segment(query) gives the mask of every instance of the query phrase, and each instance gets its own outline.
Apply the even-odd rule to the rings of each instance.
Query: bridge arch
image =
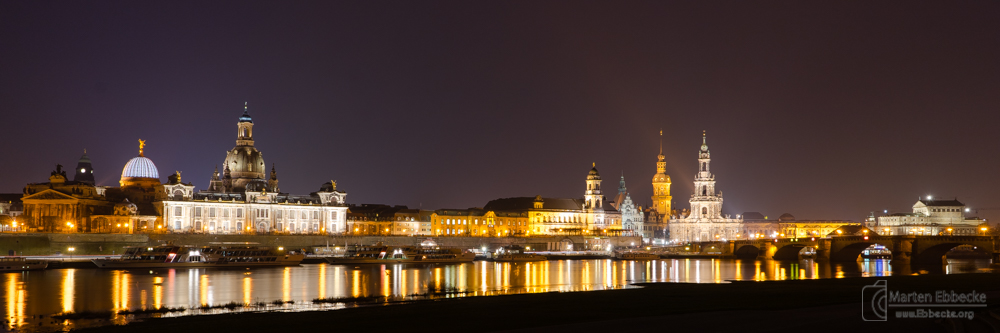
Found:
[[[749,260],[753,260],[757,258],[761,253],[760,248],[754,245],[747,244],[738,247],[734,252],[734,256],[739,259]]]
[[[861,255],[863,251],[873,245],[881,245],[887,248],[893,248],[891,243],[883,243],[868,241],[863,242],[858,242],[849,244],[840,249],[840,250],[830,254],[830,260],[833,261],[845,262],[856,261],[859,255]]]
[[[979,252],[986,253],[990,253],[980,244],[975,244],[975,242],[965,242],[958,241],[954,242],[945,242],[928,247],[917,253],[913,253],[911,262],[925,264],[939,264],[943,263],[944,256],[950,251],[955,248],[962,245],[970,245],[976,247]]]
[[[805,244],[791,243],[778,248],[772,256],[772,259],[777,260],[797,260],[802,249],[803,249],[809,246]]]

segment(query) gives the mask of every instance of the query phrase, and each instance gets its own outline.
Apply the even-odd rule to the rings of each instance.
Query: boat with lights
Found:
[[[645,252],[636,252],[631,251],[627,252],[620,252],[615,255],[616,259],[623,260],[656,260],[661,258],[659,255]]]
[[[35,270],[42,270],[48,267],[48,262],[41,260],[28,260],[22,257],[0,257],[0,272],[24,271]]]
[[[538,254],[524,252],[524,248],[517,245],[513,245],[500,248],[497,253],[494,254],[492,260],[498,262],[526,262],[547,261],[548,257]]]
[[[305,258],[305,254],[292,251],[285,251],[281,248],[275,249],[253,245],[217,245],[200,247],[164,245],[152,247],[128,247],[124,253],[118,258],[93,259],[92,262],[100,268],[196,268],[227,267],[237,268],[250,267],[286,266],[297,266]]]
[[[392,264],[409,262],[413,260],[412,251],[407,251],[402,247],[384,245],[380,243],[379,244],[368,246],[358,246],[348,250],[347,256],[339,257],[326,257],[327,262],[331,264]]]

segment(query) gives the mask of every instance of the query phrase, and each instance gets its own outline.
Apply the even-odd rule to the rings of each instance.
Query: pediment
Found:
[[[22,201],[27,200],[65,200],[67,199],[72,200],[76,200],[76,198],[72,196],[62,193],[52,189],[47,189],[42,191],[22,198]]]

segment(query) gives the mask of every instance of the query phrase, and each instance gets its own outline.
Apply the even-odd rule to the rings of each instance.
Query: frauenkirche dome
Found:
[[[246,186],[252,182],[265,181],[265,173],[266,167],[261,152],[254,147],[253,134],[253,122],[245,104],[244,114],[239,117],[238,128],[238,136],[236,146],[229,151],[224,161],[224,166],[228,168],[232,178],[232,190],[238,192],[246,189]]]

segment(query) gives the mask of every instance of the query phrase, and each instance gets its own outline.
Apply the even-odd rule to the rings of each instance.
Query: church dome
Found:
[[[264,179],[264,172],[266,168],[261,152],[251,146],[243,146],[234,148],[228,152],[224,164],[228,166],[233,178]]]
[[[152,178],[159,179],[158,172],[153,162],[149,159],[143,156],[137,156],[128,161],[123,169],[121,177],[123,180],[127,178]]]
[[[591,170],[589,172],[587,178],[589,180],[600,180],[600,176],[597,169],[596,168],[596,163]]]

